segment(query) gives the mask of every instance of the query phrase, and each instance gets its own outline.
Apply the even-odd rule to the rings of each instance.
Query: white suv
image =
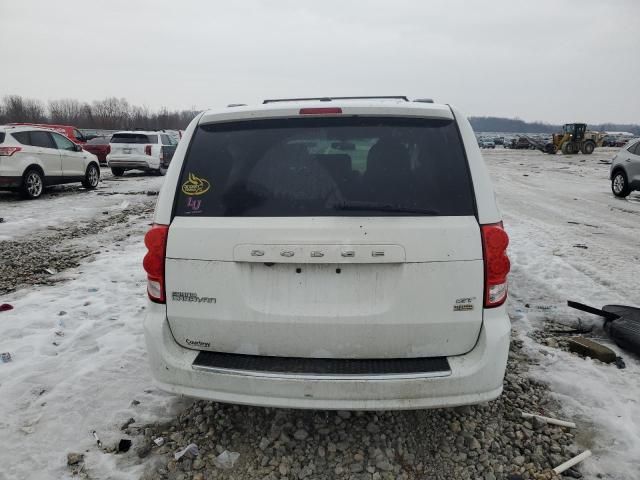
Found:
[[[0,189],[18,190],[27,198],[33,199],[40,197],[46,186],[76,182],[81,182],[86,189],[96,189],[100,179],[100,171],[97,157],[86,151],[66,137],[48,129],[26,126],[0,126]]]
[[[510,322],[505,310],[509,261],[506,252],[508,242],[494,198],[492,186],[471,126],[463,115],[450,106],[398,99],[334,99],[271,101],[256,107],[245,106],[205,112],[192,121],[177,149],[158,199],[153,226],[144,238],[148,251],[144,260],[150,305],[144,325],[153,376],[166,391],[218,401],[278,407],[333,409],[410,409],[472,404],[494,399],[501,393],[510,340]]]
[[[177,143],[175,139],[167,133],[155,131],[124,131],[113,134],[110,141],[110,152],[106,158],[108,165],[115,176],[122,176],[126,170],[135,169],[149,171],[159,175],[165,175],[176,148]]]

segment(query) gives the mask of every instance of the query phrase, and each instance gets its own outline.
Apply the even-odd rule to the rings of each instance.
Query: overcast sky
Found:
[[[146,0],[0,0],[0,95],[15,94],[42,99],[76,98],[87,102],[113,95],[150,108],[208,108],[239,102],[254,103],[266,98],[299,96],[401,94],[455,104],[470,115],[494,115],[561,123],[575,121],[640,123],[640,0],[491,0],[481,1],[329,0],[228,0],[224,1]]]

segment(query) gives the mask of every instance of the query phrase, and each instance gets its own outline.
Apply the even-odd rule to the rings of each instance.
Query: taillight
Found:
[[[509,241],[508,235],[503,228],[502,221],[501,223],[481,225],[485,276],[485,283],[484,304],[485,308],[490,308],[499,306],[503,304],[507,297],[507,276],[510,270],[510,262],[506,252]]]
[[[169,226],[165,225],[154,224],[145,236],[144,241],[148,251],[143,260],[143,267],[147,274],[147,290],[149,298],[156,303],[166,303],[165,288],[165,281],[164,274],[166,246],[168,234]]]
[[[11,156],[15,153],[21,151],[22,149],[21,147],[9,146],[7,147],[0,147],[0,156]]]
[[[146,145],[145,148],[145,153],[146,155],[150,155],[152,154],[151,152],[152,146],[150,145]]]
[[[320,108],[303,108],[299,110],[299,115],[315,115],[338,114],[342,114],[342,109],[337,107],[322,107]]]

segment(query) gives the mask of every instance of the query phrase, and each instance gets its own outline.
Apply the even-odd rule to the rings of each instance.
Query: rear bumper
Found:
[[[160,164],[159,160],[147,155],[142,156],[140,155],[129,155],[115,156],[109,155],[107,158],[107,165],[110,167],[139,169],[155,169],[159,168]]]
[[[22,176],[10,176],[0,175],[0,189],[12,189],[19,188],[22,183]]]
[[[451,373],[443,377],[434,377],[430,374],[416,374],[399,378],[380,376],[346,380],[299,375],[291,376],[257,376],[232,372],[226,373],[197,370],[192,367],[198,351],[185,348],[175,342],[166,319],[165,306],[151,303],[144,324],[146,343],[153,375],[160,388],[173,393],[222,402],[286,408],[375,410],[436,408],[480,403],[495,399],[500,395],[506,366],[510,339],[510,323],[504,307],[487,310],[477,344],[470,352],[464,355],[448,357]]]

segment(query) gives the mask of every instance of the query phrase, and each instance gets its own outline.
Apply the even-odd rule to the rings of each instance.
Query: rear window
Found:
[[[17,140],[20,143],[24,145],[31,145],[30,137],[29,132],[25,131],[21,132],[13,132],[12,135],[16,141]]]
[[[119,133],[112,136],[110,143],[116,143],[139,144],[154,144],[158,143],[158,135],[150,135],[134,133]]]
[[[375,216],[426,215],[457,216],[474,214],[473,194],[463,147],[455,122],[451,120],[404,118],[337,117],[258,120],[232,123],[200,125],[196,131],[184,163],[176,197],[175,216],[283,217],[288,216]]]
[[[38,130],[40,131],[30,131],[16,132],[11,134],[20,144],[46,148],[50,148],[54,149],[57,148],[49,132]]]

